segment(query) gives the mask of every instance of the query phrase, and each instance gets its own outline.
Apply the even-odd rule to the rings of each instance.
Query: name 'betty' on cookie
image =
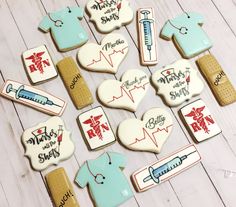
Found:
[[[187,60],[181,59],[171,64],[166,66],[161,69],[156,71],[152,76],[152,81],[154,85],[157,89],[157,94],[160,94],[168,105],[171,106],[177,106],[186,101],[190,99],[194,96],[199,95],[202,91],[204,86],[203,83],[199,77],[197,72],[191,65]]]
[[[106,80],[99,85],[97,92],[98,96],[102,103],[109,107],[116,108],[121,108],[129,110],[135,112],[139,104],[142,100],[146,93],[148,89],[150,84],[149,81],[149,77],[141,70],[134,69],[130,69],[125,72],[122,76],[121,81],[115,80],[109,79],[111,80]]]
[[[103,33],[108,33],[114,30],[115,29],[122,27],[121,26],[129,24],[133,19],[133,12],[129,5],[129,1],[125,0],[89,0],[86,6],[87,9],[90,15],[90,20],[94,22],[95,23],[98,30]]]

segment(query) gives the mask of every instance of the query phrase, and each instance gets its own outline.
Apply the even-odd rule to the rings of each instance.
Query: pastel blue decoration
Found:
[[[90,160],[86,161],[81,168],[80,168],[75,180],[79,186],[83,188],[87,185],[89,186],[89,190],[91,195],[94,202],[97,207],[113,207],[118,206],[133,196],[133,193],[125,176],[122,172],[122,170],[125,166],[125,157],[118,153],[108,152],[103,154],[95,160]]]
[[[46,15],[40,23],[39,27],[42,31],[47,32],[51,32],[52,37],[54,40],[57,46],[60,51],[67,51],[78,47],[82,45],[88,41],[88,36],[86,32],[82,27],[78,19],[82,19],[83,15],[83,11],[84,10],[79,7],[68,7],[64,9],[56,12],[50,13],[48,13],[47,17]]]
[[[168,40],[173,39],[173,40],[182,54],[184,58],[190,58],[195,56],[207,50],[212,47],[212,43],[206,33],[202,30],[201,26],[203,23],[203,17],[199,14],[192,12],[188,13],[185,13],[171,20],[167,21],[162,29],[161,33],[161,37],[162,37]]]

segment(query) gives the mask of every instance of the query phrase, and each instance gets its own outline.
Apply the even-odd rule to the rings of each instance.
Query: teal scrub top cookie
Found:
[[[186,58],[190,58],[195,56],[207,50],[212,47],[212,43],[206,33],[202,30],[201,26],[203,23],[203,17],[199,14],[192,12],[188,13],[185,13],[171,20],[167,21],[162,29],[161,34],[162,37],[169,40],[173,38],[173,42],[174,41],[184,57]]]
[[[121,204],[133,196],[133,193],[125,176],[122,172],[122,170],[125,166],[125,157],[118,153],[108,152],[103,154],[99,157],[97,159],[91,160],[86,161],[80,169],[77,175],[75,180],[79,186],[83,188],[87,185],[89,186],[89,190],[92,197],[97,207],[113,207],[117,206]]]
[[[50,13],[48,13],[47,17],[46,15],[40,23],[39,27],[42,31],[47,32],[51,31],[52,38],[53,38],[57,46],[60,51],[67,51],[78,47],[82,45],[88,41],[88,36],[86,32],[82,27],[78,19],[82,19],[83,15],[83,11],[84,10],[79,7],[68,7],[64,9],[56,12]]]

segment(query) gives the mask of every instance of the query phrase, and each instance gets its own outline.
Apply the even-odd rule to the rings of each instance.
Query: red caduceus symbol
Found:
[[[205,106],[204,106],[197,108],[193,107],[191,112],[190,113],[185,115],[187,117],[192,117],[193,119],[193,120],[197,121],[197,122],[205,132],[205,133],[209,133],[209,130],[204,120],[202,111],[204,110]]]
[[[43,71],[42,56],[45,52],[41,52],[37,53],[32,53],[34,54],[26,58],[27,60],[31,60],[39,71],[41,72],[39,73],[41,73],[45,72]]]
[[[100,115],[96,116],[92,116],[87,120],[82,123],[86,124],[90,124],[90,127],[92,127],[95,133],[99,138],[99,139],[103,140],[102,131],[101,133],[100,125],[100,121],[97,121],[104,115]]]

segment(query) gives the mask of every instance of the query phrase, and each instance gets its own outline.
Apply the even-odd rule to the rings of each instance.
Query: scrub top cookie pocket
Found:
[[[177,18],[167,20],[161,31],[161,37],[165,39],[169,40],[173,39],[173,41],[184,58],[190,58],[195,56],[211,48],[212,47],[212,43],[211,41],[207,35],[200,26],[203,24],[203,18],[200,14],[192,12],[186,13],[185,11],[185,13],[181,15],[176,17]]]
[[[48,15],[44,17],[42,21],[40,22],[39,27],[43,32],[51,32],[52,37],[56,44],[59,51],[66,51],[74,49],[84,44],[88,41],[88,36],[86,32],[81,25],[79,21],[83,18],[83,11],[84,10],[79,7],[68,7],[58,11],[52,13],[48,13]]]

